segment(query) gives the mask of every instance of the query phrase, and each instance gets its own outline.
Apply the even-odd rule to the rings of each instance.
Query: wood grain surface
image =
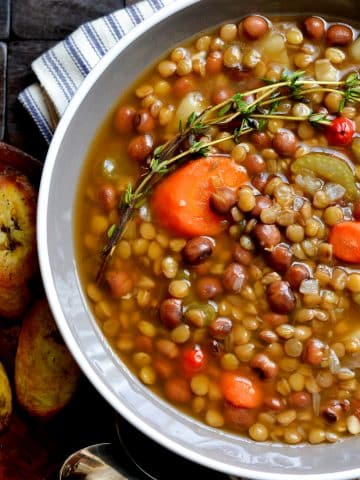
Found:
[[[0,140],[4,137],[5,124],[5,120],[6,98],[6,86],[7,54],[7,46],[4,42],[0,42]]]
[[[48,146],[34,123],[25,110],[18,101],[18,95],[24,88],[36,81],[35,76],[30,68],[31,62],[43,52],[55,44],[55,40],[35,40],[29,41],[19,40],[9,41],[8,48],[7,91],[6,122],[6,136],[5,138],[7,142],[20,148],[40,160],[44,160]]]
[[[0,39],[4,39],[0,46],[0,140],[4,140],[26,151],[43,161],[45,158],[48,146],[30,118],[18,102],[17,97],[21,91],[35,80],[31,70],[31,61],[74,30],[81,24],[107,14],[124,6],[124,0],[0,0]],[[4,81],[7,86],[4,94]],[[6,115],[1,115],[4,110]]]
[[[10,0],[0,0],[0,39],[6,39],[9,37],[10,29]]]
[[[107,14],[115,10],[123,7],[123,1],[119,0],[66,0],[62,1],[56,0],[12,0],[12,30],[17,37],[24,39],[61,39],[75,29],[81,24]]]

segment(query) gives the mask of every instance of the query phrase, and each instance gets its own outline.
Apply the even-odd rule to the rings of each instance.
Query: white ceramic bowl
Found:
[[[74,252],[73,213],[78,181],[83,162],[94,135],[122,89],[126,88],[139,73],[173,45],[200,31],[232,19],[237,19],[249,13],[315,13],[351,19],[359,18],[358,0],[317,0],[299,0],[293,3],[282,0],[255,0],[251,2],[236,0],[178,0],[137,27],[114,47],[89,75],[73,99],[57,129],[48,154],[41,183],[38,214],[38,243],[41,269],[48,298],[59,327],[71,352],[88,378],[108,402],[131,423],[160,444],[193,461],[217,470],[244,477],[270,480],[301,479],[311,476],[313,480],[330,480],[360,477],[360,437],[345,439],[336,444],[287,446],[268,442],[259,444],[247,439],[207,427],[181,413],[154,395],[133,376],[109,347],[90,312],[79,282]]]

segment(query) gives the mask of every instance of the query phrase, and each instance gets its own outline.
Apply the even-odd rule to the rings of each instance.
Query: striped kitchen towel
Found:
[[[160,9],[172,3],[177,0],[145,0],[138,3],[116,11],[111,14],[80,26],[77,30],[64,40],[43,54],[32,63],[32,68],[39,82],[30,86],[20,93],[19,100],[32,117],[45,139],[50,142],[54,131],[59,120],[77,90],[86,76],[102,57],[109,50],[125,35],[134,27]]]

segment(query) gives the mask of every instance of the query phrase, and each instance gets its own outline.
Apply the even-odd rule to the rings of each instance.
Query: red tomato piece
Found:
[[[332,121],[330,125],[326,127],[325,133],[328,141],[330,145],[339,146],[345,146],[350,144],[353,138],[355,131],[355,125],[353,121],[348,118],[344,117],[337,117]]]
[[[186,375],[191,376],[195,374],[200,372],[206,365],[206,356],[202,348],[198,345],[193,345],[193,346],[185,348],[182,353],[181,362],[181,366],[183,370]]]

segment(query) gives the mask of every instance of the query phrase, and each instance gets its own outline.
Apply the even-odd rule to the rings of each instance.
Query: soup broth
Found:
[[[359,84],[360,44],[357,30],[348,25],[312,17],[300,19],[252,15],[235,23],[228,23],[175,48],[135,82],[103,124],[89,152],[79,186],[75,218],[77,261],[82,284],[101,330],[114,349],[141,382],[181,410],[212,427],[247,434],[255,441],[282,441],[289,444],[333,442],[345,434],[360,434],[360,205],[358,183],[360,172],[360,139]],[[129,219],[99,280],[103,250],[124,215],[129,213]],[[140,186],[148,181],[151,190]]]

